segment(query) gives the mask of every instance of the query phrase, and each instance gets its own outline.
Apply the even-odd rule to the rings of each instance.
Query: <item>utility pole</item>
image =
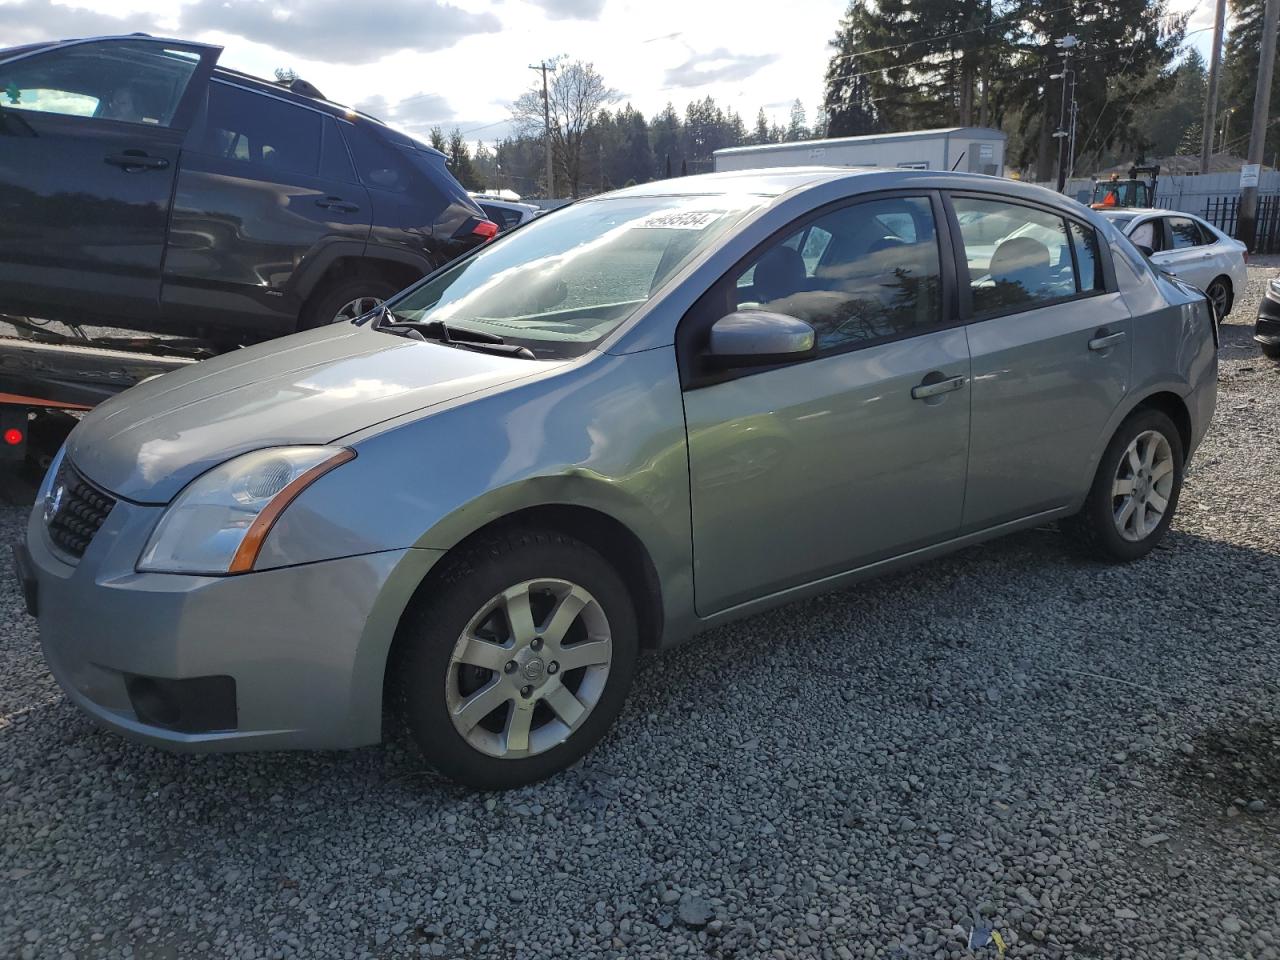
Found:
[[[1276,56],[1277,22],[1280,17],[1280,0],[1266,0],[1262,40],[1260,48],[1250,142],[1247,160],[1250,165],[1260,165],[1262,161],[1268,125],[1272,80]],[[1251,185],[1242,187],[1240,198],[1240,208],[1237,236],[1250,250],[1255,246],[1258,199],[1257,177],[1255,176]]]
[[[1060,79],[1062,83],[1059,124],[1052,136],[1058,141],[1058,157],[1057,190],[1061,194],[1064,190],[1067,177],[1067,166],[1065,156],[1066,141],[1072,136],[1067,128],[1068,86],[1070,82],[1071,100],[1071,116],[1074,121],[1075,109],[1075,95],[1074,72],[1069,66],[1071,54],[1078,42],[1076,37],[1069,34],[1055,41],[1055,46],[1059,49],[1062,60],[1062,68],[1060,73],[1050,75],[1050,79]]]
[[[1209,174],[1210,168],[1218,97],[1222,46],[1226,7],[1226,0],[1216,0],[1212,50],[1211,55],[1205,108],[1202,123],[1202,145],[1200,167],[1200,174]]]
[[[544,133],[547,195],[547,199],[554,199],[555,192],[553,162],[553,150],[549,111],[549,101],[547,73],[556,71],[554,61],[549,64],[544,60],[538,65],[530,65],[529,69],[542,72],[543,91],[542,96],[544,108]]]

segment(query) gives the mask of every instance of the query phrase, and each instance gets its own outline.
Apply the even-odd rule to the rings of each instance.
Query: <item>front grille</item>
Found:
[[[64,458],[55,477],[44,506],[46,522],[51,541],[62,551],[77,559],[81,558],[117,501],[92,485]]]

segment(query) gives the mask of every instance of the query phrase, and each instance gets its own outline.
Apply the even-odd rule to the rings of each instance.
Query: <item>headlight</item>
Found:
[[[277,518],[290,502],[319,477],[356,456],[349,448],[328,446],[270,447],[239,456],[205,473],[187,486],[167,508],[143,552],[137,568],[143,571],[198,574],[242,573],[252,570],[263,542]]]

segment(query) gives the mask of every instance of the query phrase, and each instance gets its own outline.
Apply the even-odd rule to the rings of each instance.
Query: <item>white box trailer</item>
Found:
[[[957,170],[1003,176],[1006,135],[997,129],[978,127],[950,128],[726,148],[713,152],[714,168],[717,172],[781,166],[838,166],[946,170]]]

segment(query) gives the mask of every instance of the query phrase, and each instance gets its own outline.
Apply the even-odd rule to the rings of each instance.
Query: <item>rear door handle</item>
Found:
[[[925,399],[961,389],[966,384],[966,376],[957,376],[930,383],[923,383],[912,388],[911,395],[913,399]]]
[[[330,196],[329,197],[319,198],[315,201],[317,206],[341,212],[355,212],[359,210],[358,205],[344,200],[338,197]]]
[[[105,157],[105,163],[123,168],[128,172],[132,172],[136,170],[159,169],[166,169],[169,165],[169,160],[162,157],[152,157],[141,151],[133,150],[127,150],[122,153]]]
[[[1088,346],[1091,351],[1100,351],[1105,350],[1117,344],[1125,338],[1125,332],[1121,331],[1115,333],[1096,336],[1088,342]]]

